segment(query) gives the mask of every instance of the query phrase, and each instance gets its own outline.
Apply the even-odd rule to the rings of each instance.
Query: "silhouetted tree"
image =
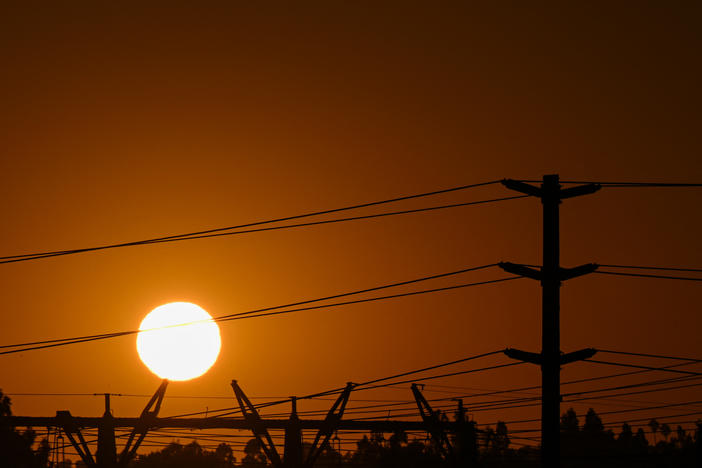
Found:
[[[265,466],[267,459],[265,455],[262,451],[261,445],[258,439],[254,438],[249,440],[246,444],[244,451],[245,455],[242,461],[242,467],[251,468]]]
[[[187,445],[183,445],[177,442],[173,442],[169,444],[160,451],[152,452],[146,455],[140,455],[129,465],[134,468],[233,468],[235,465],[235,459],[231,448],[226,444],[221,444],[213,451],[204,450],[195,440]]]
[[[36,432],[30,428],[21,433],[11,427],[9,422],[8,417],[12,415],[11,408],[11,399],[0,391],[0,466],[18,468],[42,468],[47,466],[49,453],[48,446],[48,441],[45,439],[39,444],[36,450],[32,449],[36,439]]]
[[[576,414],[573,408],[569,408],[561,417],[560,428],[562,432],[571,433],[577,433],[579,430],[579,422]]]
[[[651,429],[653,434],[654,442],[654,446],[656,443],[656,434],[660,426],[658,422],[655,418],[654,418],[649,421],[648,425]]]
[[[647,439],[646,438],[644,430],[641,428],[639,428],[636,433],[634,437],[635,446],[641,451],[645,452],[645,451],[649,444]]]

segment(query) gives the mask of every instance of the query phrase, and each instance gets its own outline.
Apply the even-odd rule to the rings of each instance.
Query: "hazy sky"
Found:
[[[232,225],[507,177],[535,179],[552,172],[571,180],[701,182],[702,12],[698,2],[585,2],[537,7],[518,2],[479,7],[468,2],[299,2],[286,4],[250,2],[150,2],[150,6],[104,2],[3,2],[0,12],[0,99],[0,198],[2,255],[76,248]],[[540,202],[527,199],[413,215],[107,251],[0,266],[3,310],[0,344],[134,329],[152,308],[171,301],[191,301],[219,316],[500,261],[540,263]],[[222,324],[222,355],[211,371],[196,381],[171,384],[169,395],[229,395],[232,377],[251,395],[300,395],[510,346],[537,351],[540,347],[540,291],[537,282],[523,280],[439,294]],[[592,263],[702,267],[700,189],[604,189],[596,194],[562,203],[562,259],[564,266]],[[562,348],[568,352],[585,346],[701,357],[699,283],[593,276],[570,281],[562,289]],[[153,393],[159,382],[137,359],[134,336],[0,357],[0,388],[7,392],[91,392]],[[62,408],[84,416],[101,414],[101,399],[14,397],[14,412],[26,415],[49,415]],[[539,381],[538,368],[524,366],[445,382],[477,388],[503,388]],[[401,209],[511,195],[506,188],[493,186],[395,205]],[[226,405],[230,402],[166,400],[162,414]],[[427,284],[431,287],[507,276],[496,269]],[[137,415],[146,400],[125,397],[114,402],[117,416]],[[575,363],[563,371],[563,379],[609,371]],[[392,394],[410,398],[409,389]],[[499,415],[475,416],[488,422]]]

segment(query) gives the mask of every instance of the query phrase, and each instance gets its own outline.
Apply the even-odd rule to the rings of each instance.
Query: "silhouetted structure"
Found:
[[[540,353],[527,352],[514,349],[506,350],[505,354],[511,358],[540,365],[542,373],[542,463],[545,468],[556,468],[559,464],[560,371],[560,367],[565,364],[590,357],[596,352],[590,348],[562,355],[560,348],[560,286],[562,281],[593,272],[598,266],[594,264],[588,264],[569,269],[560,268],[559,215],[559,205],[563,199],[594,193],[601,188],[599,184],[590,184],[563,189],[560,187],[558,175],[544,175],[541,187],[536,187],[523,182],[507,179],[502,182],[507,188],[542,199],[543,212],[543,263],[540,270],[517,264],[505,262],[499,264],[505,271],[540,281],[542,289],[542,349]]]
[[[104,468],[126,468],[134,458],[138,448],[150,429],[171,428],[210,429],[215,428],[251,430],[258,446],[264,451],[266,459],[276,468],[311,468],[319,457],[328,449],[331,436],[337,430],[367,430],[376,433],[400,433],[412,431],[424,431],[432,434],[437,454],[449,464],[456,464],[456,459],[447,432],[455,435],[466,431],[469,425],[465,421],[451,422],[439,419],[417,387],[413,386],[412,390],[423,419],[422,421],[343,421],[342,416],[354,384],[349,382],[332,406],[324,420],[300,420],[296,410],[296,399],[292,398],[292,412],[288,419],[262,419],[236,381],[232,381],[232,387],[244,418],[157,418],[168,382],[164,380],[138,418],[128,418],[112,417],[109,408],[109,398],[105,398],[105,412],[102,417],[74,417],[67,411],[58,411],[56,417],[31,417],[9,416],[5,419],[10,426],[41,427],[60,427],[86,466]],[[98,428],[98,456],[93,456],[82,433],[82,428]],[[133,428],[119,457],[116,457],[115,428]],[[268,432],[271,429],[283,429],[285,433],[284,455],[280,456]],[[302,429],[316,429],[317,433],[313,443],[303,450]]]

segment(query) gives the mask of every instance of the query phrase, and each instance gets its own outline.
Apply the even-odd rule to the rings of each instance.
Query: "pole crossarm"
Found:
[[[542,353],[536,353],[524,351],[512,348],[508,348],[503,351],[505,355],[513,359],[539,365],[543,365],[543,357]],[[593,348],[584,349],[560,355],[560,364],[563,365],[591,358],[596,354],[597,350]]]
[[[499,262],[497,265],[505,271],[516,275],[526,277],[532,279],[541,281],[543,277],[542,271],[523,265],[510,262]]]
[[[324,426],[318,431],[312,444],[309,450],[308,456],[303,466],[307,468],[311,468],[328,443],[334,431],[338,428],[338,424],[342,417],[350,396],[351,392],[355,386],[353,382],[348,382],[345,388],[329,411],[324,421]],[[320,444],[320,439],[323,439]]]
[[[597,350],[593,348],[586,348],[584,349],[564,354],[561,355],[560,360],[562,365],[591,358],[597,353]]]
[[[601,184],[593,183],[562,189],[558,188],[557,195],[558,199],[560,200],[594,193],[602,188]],[[543,198],[545,194],[543,189],[517,180],[509,179],[503,179],[501,182],[506,188],[515,191],[539,198]]]
[[[71,415],[70,411],[57,411],[55,420],[54,427],[61,427],[81,459],[87,466],[92,467],[96,466],[95,461],[85,440],[80,429],[82,425]]]
[[[539,198],[543,197],[542,196],[542,189],[526,183],[519,181],[511,179],[504,179],[500,182],[507,188],[521,193]]]
[[[154,425],[167,389],[168,380],[164,379],[159,387],[149,401],[142,412],[140,417],[136,421],[119,458],[119,466],[126,467],[127,465],[136,454],[136,452],[151,428],[156,427]]]
[[[513,359],[530,363],[538,365],[542,365],[543,361],[542,354],[524,351],[512,348],[508,348],[504,350],[504,354],[509,357]]]
[[[594,263],[588,263],[576,267],[570,268],[559,268],[559,279],[563,281],[585,275],[596,271],[599,265]]]
[[[559,190],[559,199],[565,199],[594,193],[601,189],[601,185],[596,183],[592,183],[590,184],[582,185]]]
[[[267,429],[255,407],[251,402],[238,384],[236,380],[232,380],[231,385],[240,408],[242,414],[247,425],[246,429],[250,429],[259,443],[269,461],[276,467],[282,467],[282,460],[276,449],[275,445]]]
[[[413,382],[411,389],[415,398],[422,419],[426,425],[426,430],[430,433],[440,452],[444,459],[451,463],[455,462],[454,457],[453,449],[445,431],[442,429],[437,412],[433,411],[431,407],[420,391],[417,384]]]
[[[498,266],[506,272],[536,280],[543,281],[544,276],[543,271],[521,264],[509,262],[499,262]],[[589,263],[571,268],[558,267],[558,281],[564,281],[588,274],[596,271],[599,267],[599,265],[594,263]]]

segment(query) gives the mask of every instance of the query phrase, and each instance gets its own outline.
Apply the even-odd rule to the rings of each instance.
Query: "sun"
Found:
[[[200,376],[207,372],[217,359],[222,345],[218,326],[204,309],[194,304],[185,302],[173,302],[155,308],[141,322],[136,342],[137,351],[144,364],[155,374],[161,378],[176,381],[189,380]]]

